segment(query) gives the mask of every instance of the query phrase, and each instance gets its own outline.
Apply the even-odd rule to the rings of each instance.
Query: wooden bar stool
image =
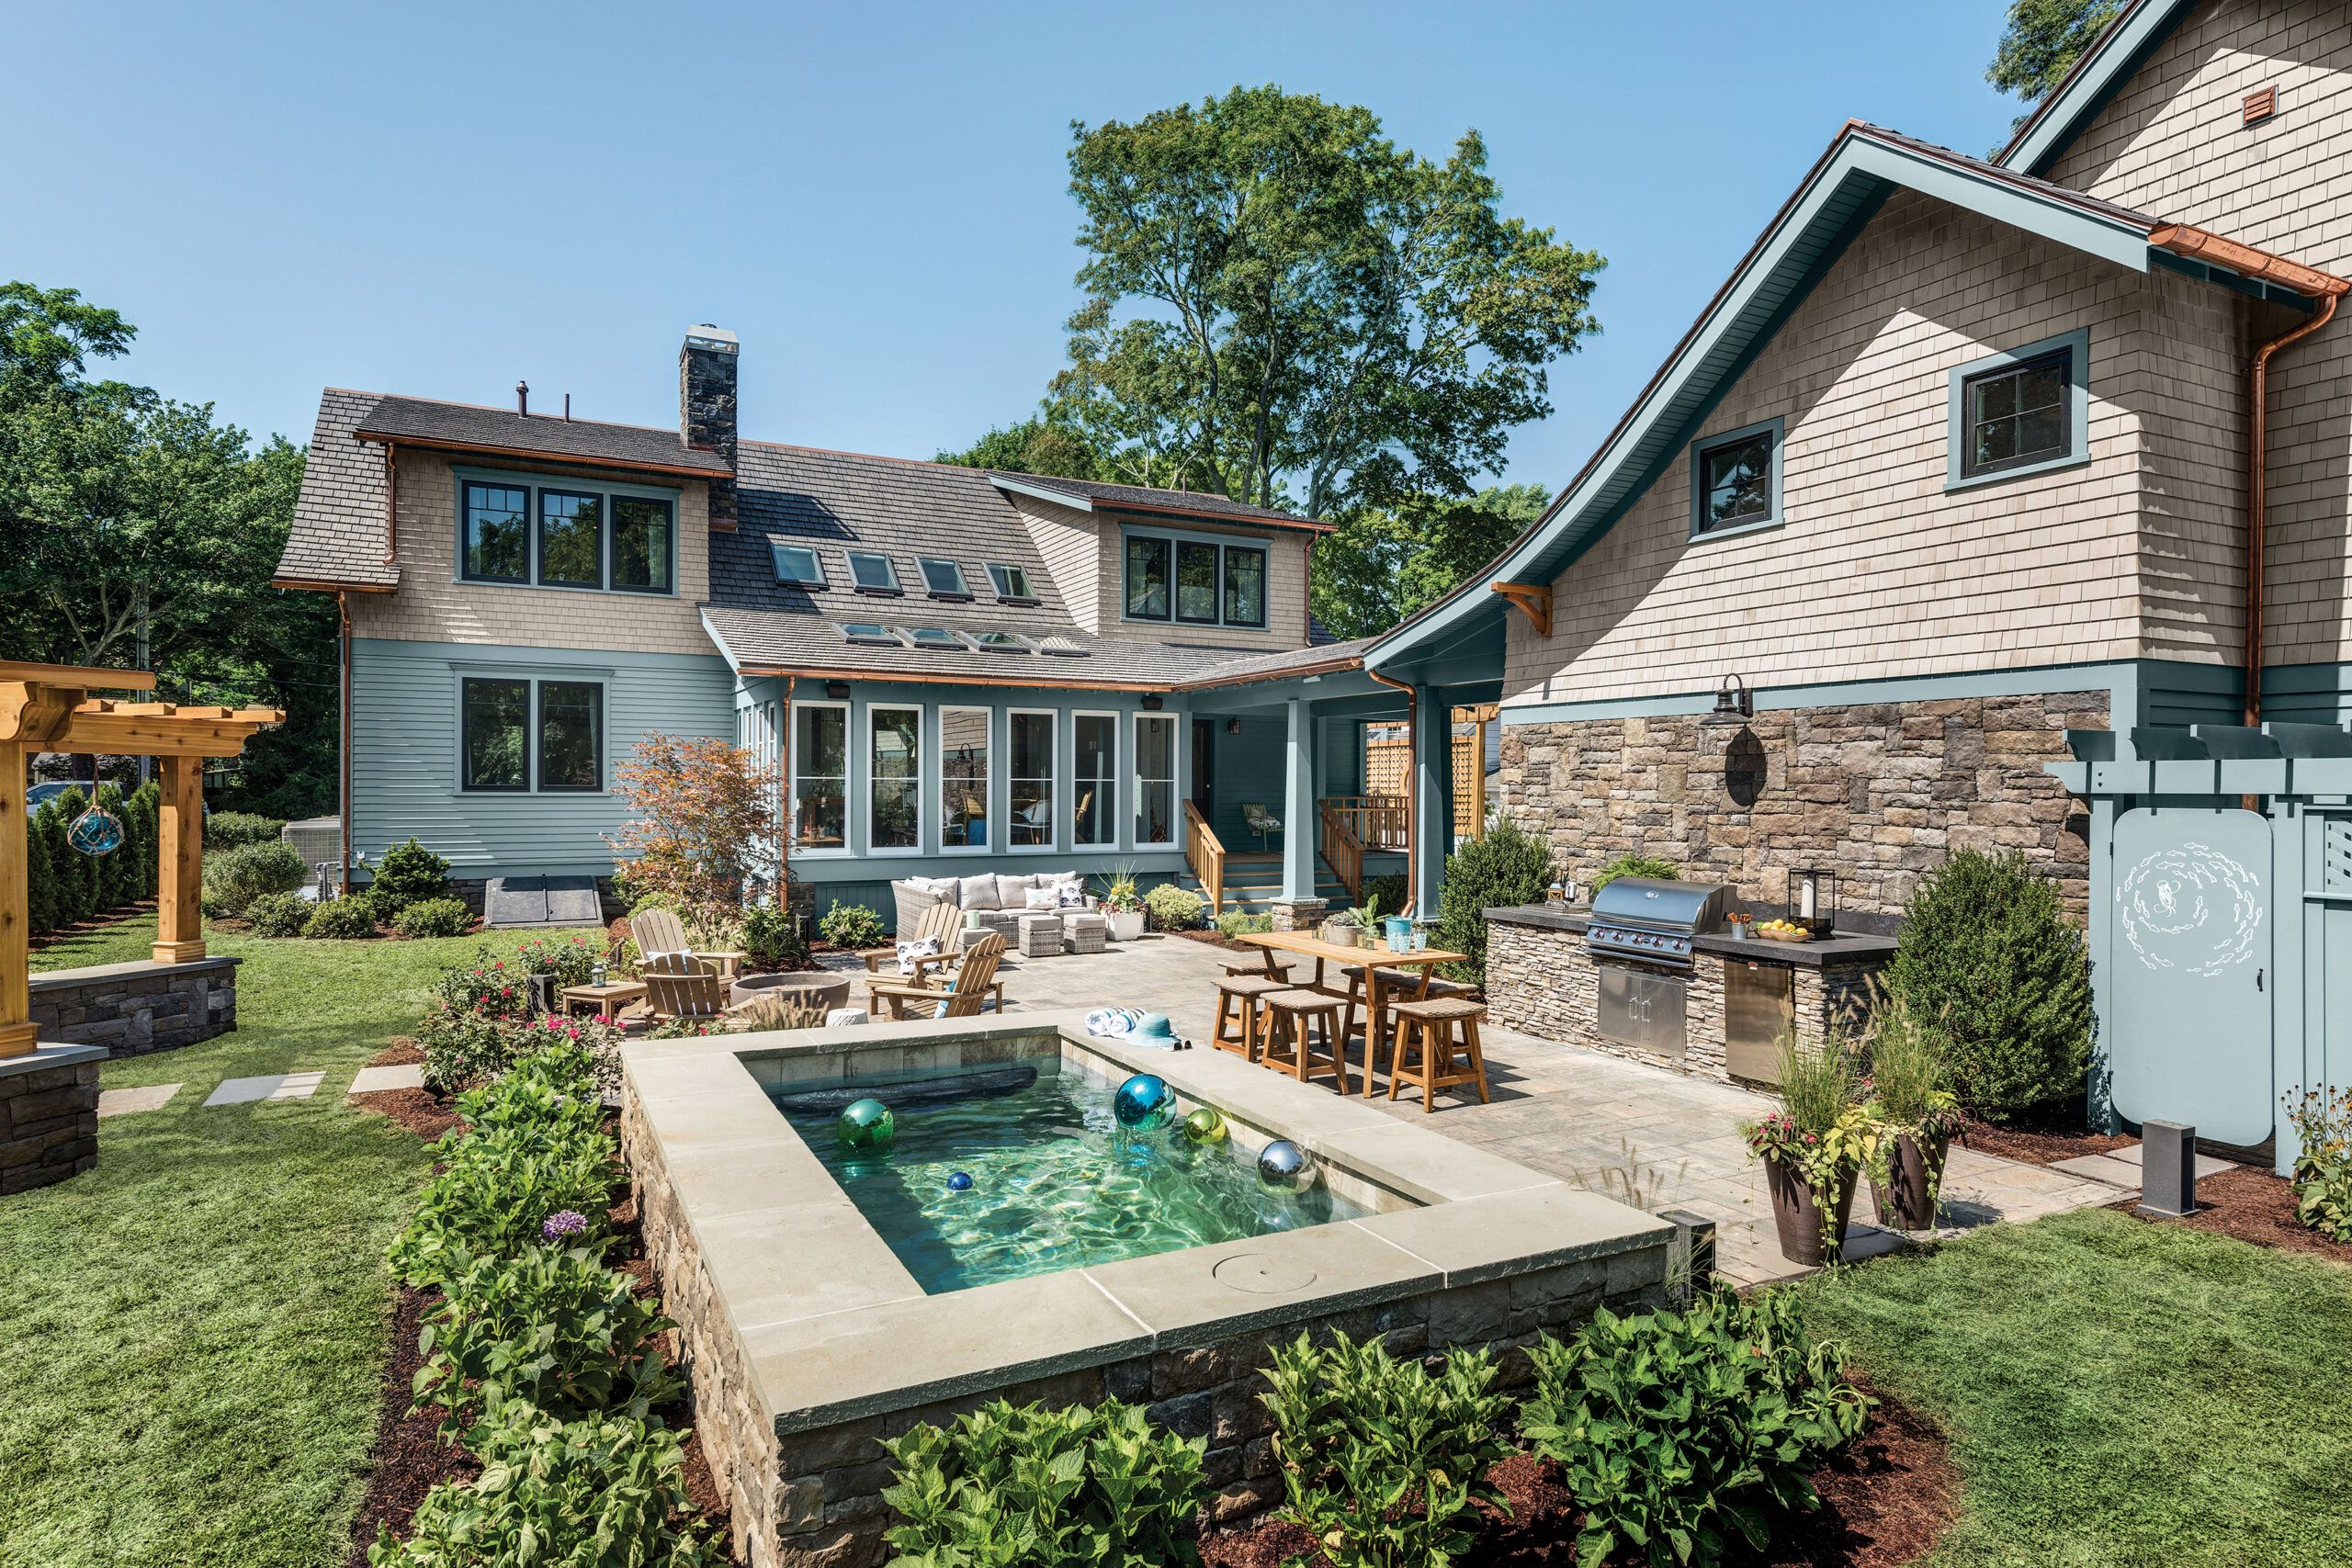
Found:
[[[1291,962],[1274,960],[1270,955],[1260,958],[1249,958],[1228,961],[1223,964],[1223,974],[1231,977],[1272,978],[1287,986],[1292,971]]]
[[[1283,989],[1283,982],[1263,975],[1231,975],[1219,983],[1217,1007],[1211,1042],[1216,1048],[1243,1055],[1248,1061],[1258,1061],[1264,1036],[1261,998]]]
[[[1421,1088],[1425,1112],[1433,1111],[1435,1093],[1461,1083],[1475,1083],[1482,1104],[1491,1102],[1477,1028],[1487,1011],[1484,1005],[1459,996],[1397,1002],[1388,1010],[1394,1020],[1387,1099],[1395,1100],[1400,1084],[1410,1083]],[[1455,1067],[1455,1024],[1460,1024],[1460,1049],[1466,1054],[1467,1066]]]
[[[1307,989],[1275,990],[1261,998],[1264,1028],[1261,1065],[1279,1072],[1286,1072],[1302,1083],[1325,1076],[1335,1077],[1341,1095],[1349,1092],[1345,1038],[1340,1032],[1344,999]],[[1315,1038],[1310,1040],[1310,1023]]]

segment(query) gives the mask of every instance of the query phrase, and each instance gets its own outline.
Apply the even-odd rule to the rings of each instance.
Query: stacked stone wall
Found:
[[[95,1167],[97,1156],[98,1059],[91,1059],[0,1073],[0,1197],[62,1181]],[[23,1058],[0,1061],[0,1066],[24,1067]]]
[[[119,1058],[197,1043],[236,1029],[236,958],[210,957],[183,964],[160,964],[144,961],[37,974],[30,980],[30,1012],[39,1040],[99,1045]]]

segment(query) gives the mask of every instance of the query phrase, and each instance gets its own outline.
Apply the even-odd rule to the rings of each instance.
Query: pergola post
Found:
[[[200,902],[203,808],[201,796],[203,757],[169,754],[162,759],[158,823],[158,929],[151,955],[155,962],[175,964],[204,957]]]
[[[25,746],[13,739],[0,741],[0,1059],[31,1054],[36,1048],[35,1028],[29,1019],[28,937],[27,912],[28,905],[28,851],[25,806]]]

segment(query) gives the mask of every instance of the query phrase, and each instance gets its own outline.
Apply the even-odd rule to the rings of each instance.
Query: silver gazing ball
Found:
[[[1272,1190],[1294,1194],[1306,1191],[1314,1185],[1317,1175],[1314,1156],[1300,1145],[1289,1140],[1274,1140],[1264,1146],[1258,1158],[1257,1168],[1261,1185]]]

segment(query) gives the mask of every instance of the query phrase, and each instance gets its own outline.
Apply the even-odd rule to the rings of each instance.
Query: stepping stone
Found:
[[[285,1100],[309,1099],[315,1093],[325,1077],[322,1070],[279,1075],[232,1078],[223,1081],[204,1103],[208,1107],[230,1105],[266,1100]]]
[[[424,1068],[422,1063],[403,1065],[365,1067],[357,1073],[347,1093],[353,1095],[390,1090],[422,1088],[424,1081]]]
[[[2095,1154],[2056,1162],[2047,1168],[2073,1176],[2098,1181],[2124,1190],[2138,1190],[2142,1184],[2143,1171],[2136,1160],[2128,1161],[2110,1154]],[[2200,1156],[2200,1176],[2204,1162]]]
[[[2195,1156],[2195,1176],[2201,1180],[2234,1168],[2233,1162],[2198,1152]],[[2106,1156],[2130,1165],[2133,1168],[2132,1184],[2139,1185],[2143,1145],[2132,1145],[2113,1150]]]
[[[168,1102],[183,1085],[174,1083],[127,1089],[101,1090],[97,1116],[104,1118],[159,1109]]]

